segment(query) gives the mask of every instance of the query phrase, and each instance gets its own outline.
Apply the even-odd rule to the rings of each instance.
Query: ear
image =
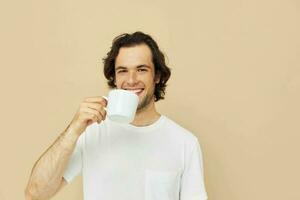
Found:
[[[155,82],[156,84],[160,82],[160,79],[161,75],[160,74],[156,74],[155,77]]]
[[[114,77],[113,80],[114,85],[116,88],[116,77]]]

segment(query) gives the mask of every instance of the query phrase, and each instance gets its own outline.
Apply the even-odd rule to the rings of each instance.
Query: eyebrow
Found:
[[[119,67],[116,67],[115,71],[116,69],[116,71],[122,69],[126,69],[128,68],[121,66],[117,66]]]
[[[142,64],[135,67],[138,69],[141,68],[147,68],[151,69],[151,67],[145,64]],[[121,66],[117,66],[115,70],[118,71],[116,70],[127,69],[127,67]]]

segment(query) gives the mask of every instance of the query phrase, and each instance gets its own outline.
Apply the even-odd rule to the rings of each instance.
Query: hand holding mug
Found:
[[[69,126],[71,128],[75,131],[76,134],[80,135],[85,131],[86,127],[96,122],[99,123],[105,119],[107,114],[112,121],[123,123],[129,123],[134,120],[137,107],[138,106],[139,98],[135,93],[130,91],[119,89],[114,89],[109,92],[108,97],[103,96],[101,97],[90,97],[85,99],[81,103],[79,108],[77,112],[71,122]]]
[[[106,112],[105,108],[107,104],[107,102],[105,98],[101,97],[88,97],[90,98],[85,98],[81,103],[76,113],[69,126],[78,134],[80,135],[81,133],[85,131],[86,127],[90,125],[95,122],[99,123],[104,120],[105,120],[106,116]]]

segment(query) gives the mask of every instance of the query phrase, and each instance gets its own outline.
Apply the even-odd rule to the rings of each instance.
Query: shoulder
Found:
[[[193,145],[198,142],[198,138],[190,131],[178,123],[168,117],[164,116],[165,117],[166,125],[170,133],[174,136],[179,138],[180,139],[185,141],[185,143],[192,145]]]

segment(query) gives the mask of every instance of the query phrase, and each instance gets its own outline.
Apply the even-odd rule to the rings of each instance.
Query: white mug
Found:
[[[108,97],[103,96],[107,101],[107,105],[106,109],[108,118],[113,121],[121,123],[130,123],[134,120],[137,107],[139,102],[139,98],[134,92],[121,89],[114,89],[109,92]]]

